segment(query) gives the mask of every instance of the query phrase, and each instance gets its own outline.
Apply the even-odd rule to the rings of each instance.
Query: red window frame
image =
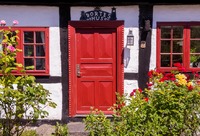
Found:
[[[200,22],[157,22],[157,37],[156,44],[157,48],[156,53],[157,57],[156,58],[156,65],[157,69],[164,72],[168,72],[172,70],[176,70],[176,68],[172,63],[172,57],[170,57],[170,66],[168,67],[162,67],[161,64],[161,55],[165,53],[161,53],[161,41],[164,40],[170,40],[171,44],[173,41],[174,40],[183,40],[182,53],[175,53],[171,51],[170,53],[166,53],[168,55],[172,56],[173,55],[183,55],[182,60],[182,65],[186,70],[186,72],[199,71],[200,69],[200,67],[190,67],[190,40],[192,40],[190,36],[190,27],[193,26],[200,26]],[[181,38],[172,38],[172,36],[169,39],[161,38],[161,27],[163,27],[164,26],[182,26],[183,28],[183,37]],[[200,55],[200,53],[198,53],[196,54]],[[196,40],[200,40],[200,37],[199,39]],[[170,34],[172,35],[172,33]]]
[[[18,52],[16,58],[17,63],[21,63],[24,67],[25,66],[24,59],[27,58],[27,59],[30,58],[34,60],[34,67],[36,67],[36,59],[45,59],[45,69],[43,70],[36,70],[36,68],[30,70],[26,70],[26,73],[31,75],[38,76],[48,76],[49,74],[49,28],[47,27],[14,27],[10,28],[14,31],[17,30],[20,32],[16,35],[20,38],[16,40],[18,43],[17,48],[22,50],[22,52]],[[34,39],[33,43],[24,43],[24,32],[33,32],[34,34]],[[30,57],[26,56],[25,57],[24,48],[25,45],[31,45],[35,48],[33,48],[34,52],[34,55]],[[44,53],[45,51],[45,55],[43,56],[37,56],[36,53],[36,45],[43,45],[45,46]],[[40,43],[36,43],[35,32],[44,32],[44,42]],[[20,75],[21,73],[18,71],[14,71],[12,72],[16,75]],[[0,29],[9,29],[6,27],[0,27]]]

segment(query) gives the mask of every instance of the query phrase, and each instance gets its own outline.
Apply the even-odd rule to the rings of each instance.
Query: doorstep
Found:
[[[70,122],[67,124],[68,128],[69,136],[88,136],[89,133],[85,131],[85,124],[82,122]]]

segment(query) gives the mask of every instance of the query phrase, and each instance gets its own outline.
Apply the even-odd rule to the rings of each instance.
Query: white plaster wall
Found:
[[[55,102],[57,104],[56,108],[46,107],[45,111],[46,109],[49,113],[49,116],[46,118],[51,119],[58,119],[60,120],[62,116],[62,88],[61,83],[56,83],[58,84],[53,83],[55,84],[42,84],[44,87],[45,88],[52,94],[50,95],[53,102]]]
[[[61,61],[60,42],[59,21],[59,9],[58,7],[48,6],[18,6],[4,5],[0,5],[0,14],[1,12],[0,20],[5,20],[7,24],[7,26],[11,26],[13,20],[18,20],[20,24],[16,26],[45,27],[49,27],[49,50],[50,76],[61,76]],[[51,98],[57,105],[56,109],[48,107],[46,108],[50,115],[46,118],[49,119],[61,119],[62,111],[62,88],[61,83],[53,83],[51,84],[43,84],[45,88],[49,90],[51,94]]]
[[[200,15],[199,17],[200,11],[200,5],[161,5],[159,6],[154,6],[153,11],[153,21],[152,38],[152,43],[151,58],[150,69],[152,69],[156,68],[156,23],[159,22],[185,22],[185,21],[189,22],[196,21],[200,21]]]
[[[130,95],[130,94],[133,90],[134,89],[138,89],[138,81],[136,80],[124,80],[124,84],[127,86],[124,88],[124,94],[126,94]]]
[[[134,5],[132,6],[115,6],[116,10],[117,21],[118,20],[124,20],[124,48],[126,45],[126,38],[128,34],[130,28],[130,30],[132,30],[134,37],[134,46],[130,47],[130,60],[127,67],[124,68],[124,72],[127,73],[138,73],[138,64],[139,60],[138,59],[139,47],[138,43],[139,39],[139,28],[138,24],[139,14],[139,7]],[[95,7],[71,7],[71,20],[79,20],[81,15],[81,11],[85,11],[85,12],[89,11],[94,10]],[[124,82],[124,87],[125,93],[129,93],[136,87],[137,89],[138,83],[136,80],[127,80],[125,81]],[[113,7],[106,6],[105,7],[101,7],[100,6],[101,10],[111,13],[111,8]],[[124,57],[126,54],[126,52],[124,52]]]

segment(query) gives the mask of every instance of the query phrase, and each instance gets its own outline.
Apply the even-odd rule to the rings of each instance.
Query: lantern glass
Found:
[[[127,36],[127,46],[133,46],[134,44],[134,37],[132,33],[132,30],[129,30],[129,32]]]

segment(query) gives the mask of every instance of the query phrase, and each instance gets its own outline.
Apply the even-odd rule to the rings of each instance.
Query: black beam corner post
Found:
[[[146,83],[148,82],[148,76],[147,74],[149,70],[150,65],[151,47],[151,32],[153,16],[153,5],[146,4],[144,5],[139,5],[139,38],[140,36],[139,43],[139,63],[138,70],[139,68],[138,75],[138,84],[141,89],[143,89],[147,87]]]
[[[69,99],[68,88],[68,35],[67,37],[68,33],[67,25],[68,27],[68,22],[70,19],[70,6],[68,5],[60,5],[59,8],[59,13],[60,19],[59,17],[60,27],[60,41],[61,59],[61,68],[62,76],[61,80],[62,88],[62,122],[67,122],[68,120],[68,114],[69,104],[68,97]]]

